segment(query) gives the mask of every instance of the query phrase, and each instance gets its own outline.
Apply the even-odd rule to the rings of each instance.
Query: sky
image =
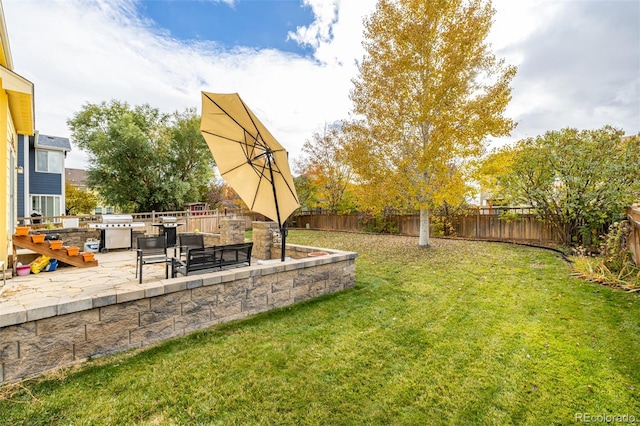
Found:
[[[302,144],[329,123],[349,118],[352,107],[349,97],[353,79],[358,75],[357,64],[365,54],[362,48],[363,19],[375,11],[375,0],[2,0],[15,71],[35,84],[36,130],[45,135],[72,137],[66,122],[86,104],[116,99],[134,105],[148,104],[167,113],[192,108],[201,109],[201,92],[238,93],[290,154],[292,162],[300,158]],[[496,55],[519,68],[513,82],[512,100],[505,114],[519,123],[510,137],[487,141],[490,148],[562,128],[597,129],[608,123],[630,134],[640,134],[640,0],[493,0],[496,12],[489,40]],[[87,168],[86,155],[73,144],[67,159],[66,168]]]

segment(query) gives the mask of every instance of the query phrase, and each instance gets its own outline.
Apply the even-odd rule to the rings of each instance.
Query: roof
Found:
[[[33,135],[35,125],[34,84],[13,71],[13,64],[7,31],[4,12],[1,0],[0,1],[0,88],[5,90],[8,97],[8,104],[14,126],[16,133],[24,135]]]
[[[33,83],[9,69],[0,65],[0,87],[5,90],[8,96],[8,104],[15,127],[17,134],[34,135],[34,105],[33,101],[34,89]]]
[[[69,151],[72,149],[70,143],[69,138],[51,136],[40,134],[38,134],[35,139],[35,146],[39,147]]]
[[[13,70],[13,66],[12,57],[7,32],[6,23],[2,3],[0,0],[0,65],[10,70]]]
[[[65,168],[65,181],[74,186],[79,187],[86,186],[87,175],[87,171],[82,169]]]

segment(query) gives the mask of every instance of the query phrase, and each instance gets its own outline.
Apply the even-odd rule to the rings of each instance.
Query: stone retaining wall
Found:
[[[19,380],[61,367],[68,366],[90,358],[151,345],[164,340],[185,335],[193,331],[288,305],[324,294],[339,291],[354,286],[356,253],[332,251],[326,256],[301,258],[282,263],[278,262],[148,283],[143,288],[126,293],[103,294],[92,298],[91,307],[58,306],[56,315],[29,321],[28,311],[24,321],[0,327],[0,384]],[[311,248],[291,245],[291,251],[298,254],[318,250]]]

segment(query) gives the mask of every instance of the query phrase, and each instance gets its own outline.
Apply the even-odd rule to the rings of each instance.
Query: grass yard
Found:
[[[592,416],[633,416],[640,423],[640,296],[573,278],[569,266],[553,252],[505,244],[434,239],[431,249],[418,249],[416,238],[291,230],[287,241],[293,243],[358,251],[356,288],[241,321],[219,326],[142,351],[98,359],[79,368],[0,389],[0,424],[84,424],[88,425],[147,424],[279,424],[461,424],[495,425],[516,424],[573,424],[586,413]]]

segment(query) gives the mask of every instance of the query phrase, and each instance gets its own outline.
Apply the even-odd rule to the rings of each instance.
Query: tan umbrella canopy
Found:
[[[277,222],[282,231],[282,258],[284,261],[284,250],[286,231],[283,226],[284,222],[299,206],[298,200],[288,162],[288,154],[237,94],[221,94],[202,92],[202,113],[200,129],[212,153],[221,175],[253,212],[258,212]]]

